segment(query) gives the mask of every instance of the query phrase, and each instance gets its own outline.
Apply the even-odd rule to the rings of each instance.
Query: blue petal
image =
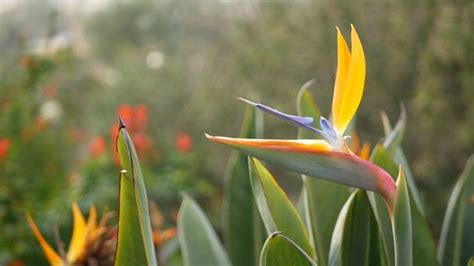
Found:
[[[337,133],[332,125],[326,118],[322,117],[320,119],[320,123],[321,129],[325,132],[330,136],[335,139],[337,139]]]
[[[258,108],[259,109],[280,119],[285,121],[290,124],[295,126],[304,128],[314,132],[318,134],[327,139],[329,134],[313,127],[312,124],[314,120],[312,117],[306,117],[291,115],[282,112],[262,104],[253,102],[249,100],[239,97],[239,99]]]

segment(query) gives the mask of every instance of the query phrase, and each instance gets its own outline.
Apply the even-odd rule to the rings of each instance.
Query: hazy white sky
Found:
[[[36,0],[41,1],[53,3],[66,12],[71,11],[77,10],[77,8],[81,8],[81,12],[87,13],[85,14],[90,13],[101,9],[107,6],[112,0]],[[16,6],[26,1],[27,0],[0,0],[0,13],[7,12]]]

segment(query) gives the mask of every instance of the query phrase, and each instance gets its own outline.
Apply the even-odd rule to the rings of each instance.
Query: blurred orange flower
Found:
[[[150,217],[152,225],[153,242],[158,249],[164,245],[168,241],[174,238],[177,232],[175,227],[171,227],[167,229],[163,230],[164,221],[164,217],[156,202],[150,200],[149,204],[150,210]]]
[[[4,160],[6,158],[10,145],[10,141],[9,139],[0,137],[0,160]]]
[[[192,147],[192,140],[190,136],[186,133],[179,133],[176,138],[176,148],[181,152],[187,152],[191,151]]]
[[[105,141],[103,137],[101,136],[97,136],[99,137],[95,137],[90,143],[89,148],[89,154],[93,157],[97,157],[101,155],[105,152]]]

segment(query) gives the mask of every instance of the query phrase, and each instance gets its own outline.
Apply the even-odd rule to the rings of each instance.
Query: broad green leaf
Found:
[[[222,266],[231,265],[231,264],[216,234],[206,216],[199,206],[189,196],[185,196],[179,211],[178,218],[178,233],[184,264],[188,266]]]
[[[426,220],[416,205],[413,199],[412,193],[410,191],[410,203],[412,218],[412,231],[414,235],[413,240],[413,265],[438,265],[436,258],[436,252],[433,238]],[[378,195],[368,192],[368,195],[379,227],[383,254],[388,261],[389,265],[393,265],[394,261],[393,235],[391,223],[389,215],[383,199]],[[395,163],[388,152],[384,148],[382,145],[377,145],[372,153],[371,160],[378,165],[383,168],[392,176],[397,176],[398,171]]]
[[[312,260],[310,256],[305,253],[301,247],[300,247],[290,239],[283,235],[277,232],[270,235],[265,242],[264,246],[263,246],[260,258],[260,266],[292,266],[313,265],[317,264]]]
[[[117,147],[122,168],[120,177],[119,212],[118,240],[115,261],[115,265],[156,265],[156,258],[154,246],[152,238],[152,232],[149,214],[148,203],[144,181],[139,162],[133,143],[123,123],[121,123],[117,138]]]
[[[303,198],[306,216],[305,217],[307,226],[310,234],[310,238],[315,248],[318,265],[323,266],[327,265],[328,261],[328,256],[332,233],[339,213],[349,195],[349,189],[345,186],[341,185],[317,178],[313,178],[303,175]],[[313,117],[316,121],[320,116],[320,112],[312,97],[311,93],[304,87],[299,91],[297,102],[298,115],[303,116],[308,116]],[[305,139],[318,137],[313,133],[300,129],[297,137]]]
[[[416,205],[413,200],[412,194],[410,192],[410,206],[412,217],[411,216],[412,221],[413,243],[413,265],[432,265],[434,266],[439,265],[436,255],[436,249],[434,240],[428,224],[424,215],[420,211]]]
[[[306,229],[303,222],[296,209],[276,181],[269,171],[265,168],[263,164],[256,159],[252,158],[249,159],[252,170],[250,176],[251,183],[255,199],[267,232],[269,235],[277,231],[289,237],[309,255],[313,257],[313,251],[311,247]]]
[[[234,265],[257,265],[261,248],[264,240],[264,232],[263,225],[254,200],[249,175],[248,159],[246,155],[234,152],[227,168],[224,185],[224,239],[226,243],[230,259]],[[260,112],[256,112],[254,107],[247,107],[239,136],[247,138],[255,138],[261,126],[261,117],[259,120]]]
[[[412,224],[409,194],[402,168],[400,168],[399,175],[397,181],[397,192],[395,202],[392,227],[393,226],[394,245],[395,249],[395,266],[409,266],[413,265],[413,245]]]
[[[438,257],[443,265],[465,265],[469,262],[470,257],[474,255],[474,197],[474,156],[471,156],[468,161],[463,172],[456,184],[450,197],[443,223],[438,250]]]
[[[370,240],[372,239],[371,234],[371,221],[373,221],[370,205],[365,191],[361,190],[355,190],[350,196],[344,205],[337,220],[332,237],[329,256],[329,265],[369,265],[374,256],[370,254],[371,250]]]
[[[394,253],[393,238],[392,225],[389,213],[383,198],[379,195],[372,192],[367,192],[368,197],[372,208],[379,232],[380,248],[382,259],[384,261],[389,265],[394,265]],[[387,171],[392,176],[396,175],[398,170],[389,153],[384,149],[383,145],[378,144],[373,151],[370,160]]]
[[[408,187],[410,192],[411,197],[411,202],[415,203],[419,211],[424,215],[424,210],[418,190],[416,186],[414,178],[407,160],[401,147],[401,143],[403,138],[403,134],[405,130],[407,117],[405,109],[402,104],[402,111],[393,131],[388,117],[385,113],[382,113],[382,121],[385,133],[385,139],[383,144],[385,148],[392,156],[393,160],[398,164],[403,166],[404,171]]]

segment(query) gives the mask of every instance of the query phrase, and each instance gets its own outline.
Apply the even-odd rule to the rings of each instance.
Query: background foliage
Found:
[[[293,101],[300,86],[309,79],[316,78],[317,101],[326,115],[329,111],[335,68],[335,24],[348,34],[349,22],[356,25],[364,45],[368,64],[366,90],[357,126],[362,139],[375,143],[383,134],[379,114],[384,109],[394,121],[400,111],[399,102],[406,104],[409,119],[403,146],[411,165],[430,217],[438,217],[428,222],[435,232],[439,232],[448,194],[469,155],[473,151],[474,99],[474,4],[469,1],[363,1],[356,4],[343,1],[221,1],[122,1],[106,4],[92,12],[78,1],[71,4],[31,0],[5,5],[0,16],[0,148],[0,262],[20,258],[29,262],[39,255],[39,249],[27,228],[23,210],[30,209],[46,236],[52,236],[53,224],[61,225],[60,232],[70,232],[70,201],[78,200],[83,208],[93,202],[101,209],[116,209],[118,177],[113,148],[113,130],[118,114],[131,116],[130,121],[147,117],[133,136],[143,141],[141,160],[150,197],[157,201],[170,218],[180,202],[180,191],[187,191],[203,203],[214,224],[219,225],[220,199],[224,170],[230,152],[225,148],[209,144],[203,137],[204,132],[236,136],[245,106],[236,101],[235,96],[257,95],[263,102],[288,112],[296,113]],[[295,135],[295,129],[267,118],[265,132],[267,137],[289,137]],[[281,182],[296,191],[298,178]],[[141,105],[146,111],[146,115],[136,111]]]

